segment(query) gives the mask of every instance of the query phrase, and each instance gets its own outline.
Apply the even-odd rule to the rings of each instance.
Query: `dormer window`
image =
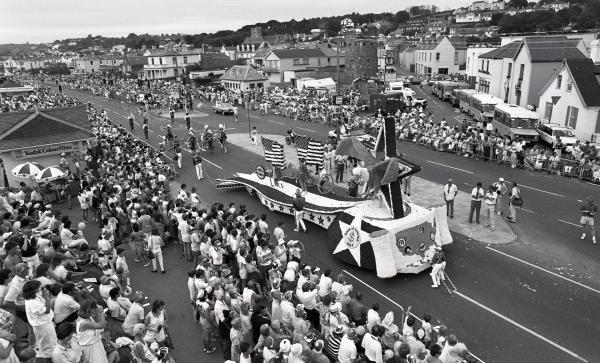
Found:
[[[558,75],[560,76],[557,76],[557,84],[556,88],[559,89],[561,88],[562,82],[562,75]]]

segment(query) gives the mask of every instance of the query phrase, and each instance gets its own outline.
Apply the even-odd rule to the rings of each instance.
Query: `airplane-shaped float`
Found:
[[[344,262],[367,269],[375,270],[379,278],[388,278],[400,273],[419,273],[431,266],[429,261],[437,245],[444,245],[452,242],[447,223],[445,208],[428,209],[414,204],[401,192],[402,179],[421,171],[420,167],[396,155],[395,119],[385,117],[379,131],[374,150],[375,156],[357,139],[352,137],[341,140],[335,153],[350,156],[364,161],[369,171],[369,186],[373,187],[373,198],[356,198],[340,195],[322,189],[319,185],[310,187],[304,195],[306,202],[304,219],[327,230],[329,245],[334,256]],[[293,215],[292,202],[299,185],[295,179],[284,177],[277,186],[261,167],[253,174],[237,173],[231,178],[219,179],[218,189],[244,188],[252,195],[257,195],[262,204],[273,211]]]

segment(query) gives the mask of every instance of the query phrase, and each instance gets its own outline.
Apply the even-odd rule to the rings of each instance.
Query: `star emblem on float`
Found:
[[[360,245],[369,241],[369,234],[361,230],[362,220],[362,216],[356,216],[350,224],[339,221],[342,237],[332,254],[336,254],[345,250],[348,250],[359,266],[361,266],[361,258]]]

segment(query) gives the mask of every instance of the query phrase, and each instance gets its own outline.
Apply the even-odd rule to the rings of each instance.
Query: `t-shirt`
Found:
[[[588,204],[581,207],[581,210],[582,216],[589,217],[594,217],[597,211],[597,206],[592,204]]]
[[[60,292],[57,297],[54,304],[54,320],[57,324],[61,322],[74,312],[79,311],[80,305],[75,301],[73,297],[67,294]]]
[[[293,199],[293,209],[297,211],[303,211],[303,210],[305,206],[305,198],[300,196]]]

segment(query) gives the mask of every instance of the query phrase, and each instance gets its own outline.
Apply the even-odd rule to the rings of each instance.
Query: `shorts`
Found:
[[[594,218],[589,216],[582,216],[580,222],[580,224],[584,226],[587,225],[591,227],[594,227]]]

